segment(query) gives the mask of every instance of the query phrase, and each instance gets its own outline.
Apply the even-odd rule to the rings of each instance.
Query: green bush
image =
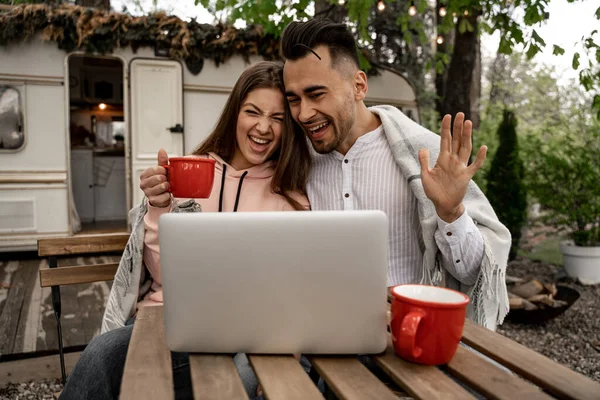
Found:
[[[543,220],[568,234],[577,246],[600,246],[600,122],[588,119],[585,124],[577,124],[572,118],[571,130],[547,142],[537,137],[528,137],[529,145],[527,184],[531,194],[541,206]]]
[[[503,119],[498,129],[499,145],[492,162],[487,177],[487,190],[486,194],[499,219],[509,230],[512,236],[512,244],[508,260],[513,260],[517,254],[522,228],[526,221],[527,213],[527,203],[524,179],[524,168],[523,163],[519,156],[519,149],[516,128],[517,122],[513,113],[505,110],[503,114]]]

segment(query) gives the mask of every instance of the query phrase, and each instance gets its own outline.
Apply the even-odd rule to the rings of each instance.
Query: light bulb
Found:
[[[464,13],[465,16],[468,16],[469,15],[469,11],[467,10],[465,10]]]
[[[104,103],[100,103],[98,107],[99,107],[100,110],[105,110],[107,107],[108,106]]]
[[[437,44],[441,44],[440,45],[444,43],[444,38],[442,36],[438,36],[436,40]]]
[[[380,0],[377,7],[379,11],[383,11],[385,9],[385,5],[383,1],[381,0]]]
[[[447,11],[445,7],[441,7],[439,10],[439,14],[442,18],[443,17],[447,15]]]
[[[408,12],[410,16],[415,16],[417,14],[417,10],[415,6],[413,4],[411,7],[410,5]]]
[[[345,0],[339,0],[338,3],[340,5],[344,5],[345,4]]]

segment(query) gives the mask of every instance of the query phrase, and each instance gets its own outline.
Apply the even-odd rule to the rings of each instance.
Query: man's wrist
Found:
[[[458,219],[464,213],[465,209],[463,204],[462,203],[456,208],[451,210],[447,210],[437,209],[436,207],[436,212],[440,219],[449,224],[452,223]]]

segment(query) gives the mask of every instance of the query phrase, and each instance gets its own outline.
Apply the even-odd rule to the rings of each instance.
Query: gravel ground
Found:
[[[543,282],[559,282],[567,285],[579,291],[581,296],[564,314],[541,325],[522,325],[506,321],[498,328],[498,332],[556,361],[595,380],[600,382],[600,285],[590,286],[584,286],[565,278],[562,268],[552,265],[523,258],[519,258],[510,264],[507,271],[509,275],[524,278],[535,278]],[[59,392],[63,387],[59,380],[46,380],[46,381],[15,384],[0,389],[0,400],[53,399],[53,393]]]
[[[523,325],[506,321],[498,328],[498,332],[572,369],[600,382],[600,285],[588,286],[581,285],[565,277],[563,269],[553,265],[522,258],[518,258],[510,264],[507,271],[508,275],[524,278],[535,278],[542,282],[552,282],[564,284],[579,291],[580,297],[565,313],[541,325]]]
[[[0,400],[50,400],[54,399],[53,394],[61,391],[63,387],[59,379],[54,380],[48,380],[35,382],[16,384],[10,384],[6,387],[0,389]]]

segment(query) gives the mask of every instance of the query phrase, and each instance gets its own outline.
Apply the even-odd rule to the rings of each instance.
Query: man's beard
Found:
[[[315,141],[311,140],[312,145],[315,151],[320,154],[328,154],[332,152],[337,149],[343,138],[342,138],[338,129],[337,128],[337,124],[330,123],[330,127],[327,129],[332,129],[333,133],[333,140],[328,143],[321,141]]]
[[[320,154],[328,154],[337,149],[340,145],[348,136],[355,121],[355,114],[354,110],[350,104],[346,104],[346,112],[340,115],[340,117],[335,120],[328,118],[330,125],[328,128],[333,130],[333,139],[330,143],[325,143],[322,141],[313,141],[311,136],[308,134],[314,150]],[[337,125],[339,121],[341,126]]]

